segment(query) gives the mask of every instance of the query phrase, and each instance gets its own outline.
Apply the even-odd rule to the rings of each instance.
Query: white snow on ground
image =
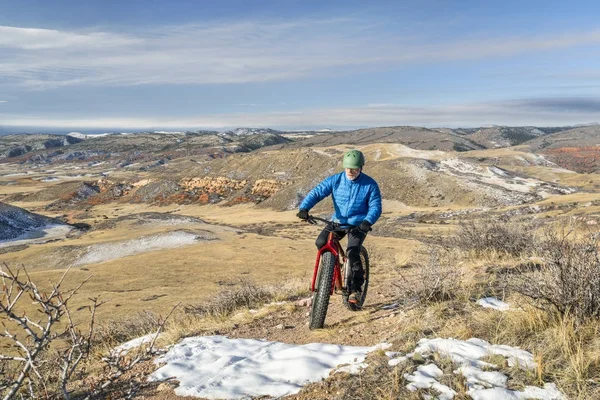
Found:
[[[393,156],[413,158],[428,159],[434,159],[445,156],[446,152],[438,150],[423,150],[413,149],[407,146],[400,144],[396,144],[386,149],[388,153]]]
[[[137,254],[164,249],[175,248],[195,244],[202,240],[208,240],[212,238],[184,231],[176,231],[167,233],[148,236],[138,238],[119,242],[98,244],[89,246],[86,254],[81,257],[74,265],[80,265],[98,263],[121,258]]]
[[[446,339],[437,338],[433,339],[421,339],[416,347],[415,352],[425,356],[436,352],[442,355],[449,357],[456,363],[463,365],[468,365],[480,368],[485,367],[493,367],[494,365],[486,362],[480,361],[480,358],[493,355],[500,354],[508,359],[509,366],[519,366],[523,368],[532,369],[536,367],[532,354],[524,350],[514,347],[502,345],[493,345],[481,339],[472,338],[465,341],[453,339]]]
[[[10,173],[2,175],[2,177],[11,177],[27,175],[29,174],[26,172],[20,172],[18,173]]]
[[[53,224],[31,230],[16,238],[7,240],[0,241],[0,248],[8,247],[18,245],[27,244],[44,243],[51,240],[64,239],[66,235],[74,228],[68,225],[55,225]]]
[[[359,373],[369,365],[365,363],[360,363],[356,364],[354,363],[336,369],[333,373],[345,372],[351,374],[357,374]]]
[[[330,154],[322,150],[316,149],[312,149],[315,153],[320,154],[326,156],[330,158],[332,157],[332,154]]]
[[[479,368],[471,366],[463,366],[454,371],[461,374],[465,377],[469,388],[485,388],[490,386],[499,387],[506,387],[508,377],[502,373],[497,371],[484,371]]]
[[[368,366],[364,361],[368,353],[380,349],[385,350],[392,345],[383,343],[370,347],[358,347],[316,343],[297,345],[253,339],[230,339],[224,336],[189,337],[170,347],[167,353],[155,359],[155,364],[162,365],[148,378],[152,381],[174,379],[180,383],[174,392],[179,396],[189,396],[213,399],[237,399],[258,396],[280,397],[297,393],[304,385],[326,378],[333,373],[345,372],[356,374]],[[536,365],[531,354],[519,348],[491,344],[480,339],[474,338],[466,340],[438,339],[421,339],[414,352],[404,356],[398,352],[384,352],[390,358],[389,365],[396,365],[417,353],[431,360],[433,353],[450,358],[460,366],[452,372],[465,376],[468,395],[475,400],[510,400],[533,399],[562,400],[567,399],[553,383],[546,383],[543,388],[528,386],[519,391],[507,388],[508,377],[495,369],[496,365],[481,361],[482,357],[499,354],[507,358],[510,366],[517,366],[521,368],[534,368]],[[424,389],[430,390],[435,396],[423,394],[423,398],[430,399],[451,400],[457,395],[453,389],[439,382],[444,373],[434,362],[419,366],[412,374],[405,374],[404,378],[408,381],[407,389],[413,391]],[[149,343],[155,335],[150,334],[116,347],[113,352],[125,353],[138,346]]]
[[[467,393],[475,400],[513,400],[530,399],[555,400],[567,399],[558,389],[555,384],[550,383],[546,383],[543,388],[528,386],[523,389],[523,391],[516,391],[498,387],[487,389],[483,389]]]
[[[397,365],[402,362],[408,359],[407,357],[398,352],[393,352],[387,351],[389,352],[385,352],[385,355],[391,359],[388,361],[388,365],[393,366]]]
[[[433,363],[423,366],[419,366],[413,374],[405,374],[404,378],[410,382],[406,387],[411,391],[416,391],[419,389],[433,389],[440,393],[436,398],[440,400],[451,400],[456,394],[456,392],[447,386],[440,383],[437,380],[443,376],[443,371]]]
[[[76,138],[82,139],[86,139],[87,137],[88,136],[79,132],[71,132],[66,135],[69,136]]]
[[[252,339],[232,339],[222,336],[188,337],[175,345],[164,355],[156,359],[156,364],[165,364],[152,374],[150,379],[156,381],[164,380],[172,377],[179,381],[179,386],[174,392],[180,396],[192,396],[213,399],[237,399],[255,396],[266,396],[279,397],[299,392],[303,385],[326,378],[338,365],[347,364],[347,370],[354,372],[359,370],[368,352],[387,346],[359,347],[317,343],[296,345]]]
[[[492,297],[488,297],[477,300],[477,304],[478,304],[485,308],[491,308],[500,311],[506,311],[510,309],[510,306],[506,303],[496,298]]]
[[[477,178],[481,181],[488,184],[499,186],[512,191],[526,193],[530,193],[532,188],[539,186],[542,182],[533,178],[525,179],[518,177],[511,177],[504,171],[496,167],[484,167],[461,160],[457,158],[442,160],[440,166],[440,170],[456,176],[463,174],[470,175]]]
[[[501,187],[513,191],[524,193],[531,193],[545,183],[535,178],[524,178],[512,176],[505,171],[495,166],[486,167],[475,164],[456,158],[441,160],[440,167],[440,171],[456,176],[462,176],[467,175],[484,183]],[[554,190],[561,192],[563,194],[575,193],[575,189],[566,187],[552,186]]]
[[[561,400],[566,398],[553,383],[546,383],[543,388],[528,386],[521,391],[513,390],[507,388],[508,377],[499,371],[489,371],[497,368],[496,365],[479,360],[484,357],[498,354],[507,358],[509,366],[514,366],[526,369],[532,369],[536,367],[532,354],[522,349],[503,345],[493,345],[481,339],[473,338],[466,341],[451,339],[421,339],[414,352],[406,355],[411,358],[416,353],[429,358],[434,352],[451,360],[460,366],[452,372],[465,376],[467,386],[467,394],[476,400],[500,400],[533,399]],[[405,378],[410,382],[406,387],[410,390],[416,390],[420,388],[436,389],[440,393],[438,399],[452,399],[454,395],[450,388],[439,383],[438,379],[443,375],[441,370],[435,364],[431,363],[424,366],[420,366],[412,375],[406,374]],[[389,352],[389,356],[396,357],[397,353]],[[398,358],[392,358],[389,363],[395,360]],[[483,368],[489,369],[484,372]]]
[[[119,354],[123,356],[133,349],[139,347],[144,344],[148,344],[149,345],[156,336],[156,333],[152,333],[129,341],[118,346],[114,348],[111,352],[113,354]]]

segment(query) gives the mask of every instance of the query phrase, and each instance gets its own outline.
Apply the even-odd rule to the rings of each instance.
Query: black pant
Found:
[[[364,272],[360,256],[360,251],[367,234],[355,228],[353,231],[348,233],[348,241],[346,253],[351,271],[349,292],[360,291],[364,281]],[[333,228],[331,225],[327,225],[318,236],[316,240],[316,245],[318,249],[324,246],[327,242],[328,236],[330,232],[334,232],[340,240],[346,235],[346,231]]]

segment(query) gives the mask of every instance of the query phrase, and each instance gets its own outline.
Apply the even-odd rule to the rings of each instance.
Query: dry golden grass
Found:
[[[531,352],[538,366],[535,370],[529,371],[500,365],[502,371],[510,377],[511,387],[520,388],[526,385],[543,386],[543,382],[555,382],[561,390],[571,398],[578,399],[590,399],[600,397],[600,321],[591,318],[584,323],[577,323],[573,318],[561,316],[555,313],[540,310],[529,305],[526,299],[518,295],[511,295],[507,300],[513,308],[507,312],[500,312],[480,307],[467,299],[479,298],[481,294],[473,291],[478,286],[462,286],[463,293],[453,300],[423,305],[412,309],[400,315],[393,336],[394,350],[404,352],[412,351],[418,340],[423,337],[450,337],[464,340],[474,337],[480,338],[495,344],[503,344],[519,347]],[[451,387],[460,392],[460,386],[455,382]]]
[[[537,380],[538,386],[543,381],[553,381],[572,398],[585,399],[596,398],[600,393],[598,382],[600,375],[600,341],[598,337],[600,322],[594,319],[584,324],[578,324],[572,319],[530,308],[506,313],[492,313],[481,311],[474,312],[470,322],[473,335],[477,337],[489,337],[489,341],[521,347],[533,353],[539,367],[530,378]]]
[[[510,388],[519,389],[527,385],[543,386],[544,382],[555,382],[562,391],[574,399],[600,398],[600,321],[592,317],[579,322],[568,315],[561,315],[551,309],[541,310],[531,305],[531,300],[516,293],[504,292],[505,288],[498,280],[497,271],[537,260],[529,254],[507,256],[492,249],[483,252],[455,251],[454,256],[466,275],[451,300],[418,303],[404,309],[397,317],[392,337],[393,350],[404,352],[412,351],[418,340],[424,337],[450,337],[464,340],[474,337],[480,338],[495,344],[503,344],[519,347],[531,352],[538,367],[531,371],[508,367],[502,359],[495,362],[510,378]],[[506,296],[512,310],[503,312],[481,308],[472,301],[489,295]],[[418,251],[411,256],[410,263],[401,263],[400,273],[408,274],[426,260],[428,254]],[[449,374],[452,378],[444,382],[459,393],[459,398],[466,398],[465,387],[455,375]],[[384,398],[394,398],[398,393],[390,390]],[[554,225],[547,228],[554,232],[559,231],[562,226]],[[391,376],[399,373],[390,369],[386,372]],[[400,386],[407,384],[400,379]],[[405,255],[399,255],[399,259],[403,260]]]
[[[467,306],[453,302],[442,303],[412,310],[398,319],[393,337],[394,351],[408,352],[413,350],[418,340],[424,336],[437,337],[451,337],[464,340],[474,337],[480,338],[496,344],[504,344],[518,347],[531,351],[538,366],[535,370],[525,370],[514,367],[510,368],[506,363],[504,357],[492,358],[485,360],[498,365],[499,370],[510,377],[511,388],[520,389],[527,385],[543,386],[544,382],[555,382],[560,389],[572,399],[588,399],[597,398],[600,394],[600,340],[598,336],[600,324],[597,320],[583,325],[575,325],[571,319],[564,319],[530,308],[501,313],[471,305]],[[453,375],[452,370],[456,368],[446,359],[435,356],[436,364],[446,372],[443,382],[458,392],[461,396],[465,396],[466,387],[460,376]],[[385,373],[400,386],[400,393],[409,394],[403,389],[406,383],[394,368],[388,368]],[[394,398],[396,391],[389,390],[384,398]],[[400,365],[400,369],[414,370],[414,366],[410,368]]]

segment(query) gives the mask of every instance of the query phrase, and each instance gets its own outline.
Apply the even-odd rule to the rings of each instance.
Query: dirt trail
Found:
[[[382,279],[374,272],[371,279],[366,303],[362,310],[354,312],[347,309],[342,303],[341,295],[333,295],[330,299],[329,307],[324,328],[319,330],[308,330],[310,306],[301,305],[306,299],[289,303],[277,308],[271,313],[262,318],[257,318],[253,322],[228,329],[214,332],[234,338],[257,338],[294,344],[305,344],[315,342],[362,346],[371,346],[391,338],[393,334],[393,327],[397,322],[394,317],[402,312],[398,307],[389,307],[394,304],[397,295],[391,281]]]

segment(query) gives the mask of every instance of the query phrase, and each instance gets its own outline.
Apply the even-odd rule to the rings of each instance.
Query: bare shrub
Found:
[[[528,254],[533,248],[535,241],[535,232],[538,228],[537,224],[533,222],[521,223],[505,222],[488,219],[480,221],[461,221],[456,233],[447,238],[439,239],[440,244],[447,249],[455,249],[467,252],[472,252],[479,256],[492,252],[500,256],[506,255],[513,256],[519,256]]]
[[[229,315],[234,311],[245,307],[252,308],[260,306],[272,300],[275,296],[274,291],[269,288],[259,286],[247,280],[241,280],[239,285],[219,292],[206,303],[194,305],[188,305],[184,307],[185,312],[201,316],[217,317],[223,317]]]
[[[4,330],[0,335],[2,350],[0,354],[0,394],[3,400],[18,398],[70,399],[75,397],[89,399],[106,398],[106,394],[112,391],[121,377],[141,362],[148,360],[155,354],[154,344],[174,308],[165,319],[157,318],[155,322],[156,332],[150,344],[142,346],[133,355],[120,352],[111,352],[100,360],[92,360],[93,348],[99,342],[94,339],[96,309],[103,304],[96,299],[91,299],[89,323],[83,333],[72,318],[69,302],[87,280],[72,289],[65,289],[61,286],[69,270],[68,268],[48,293],[41,291],[23,268],[13,271],[5,263],[0,270],[2,282],[2,292],[0,296],[0,317]],[[128,380],[128,389],[123,397],[120,392],[114,398],[129,398],[147,382],[143,377]],[[98,375],[85,379],[85,385],[81,380],[92,362],[102,361],[103,367]],[[31,302],[37,311],[35,321],[24,311],[26,299]]]
[[[461,288],[463,273],[448,252],[436,246],[428,245],[425,250],[427,261],[423,263],[417,263],[412,266],[409,273],[405,272],[401,269],[398,269],[401,278],[399,282],[394,284],[400,291],[402,297],[420,303],[425,303],[448,300],[456,297]]]
[[[68,268],[49,293],[42,292],[32,280],[25,269],[12,270],[5,264],[0,270],[2,281],[2,294],[0,298],[0,315],[4,329],[0,336],[5,344],[3,352],[0,356],[2,374],[0,392],[5,400],[19,395],[34,398],[44,395],[46,398],[61,395],[67,400],[72,396],[67,386],[84,359],[89,356],[93,333],[95,311],[100,304],[96,299],[92,299],[91,312],[91,320],[87,332],[82,333],[72,319],[68,304],[71,299],[87,280],[71,290],[65,290],[61,286],[68,271]],[[22,309],[23,303],[19,300],[27,298],[32,302],[40,319],[32,320]],[[50,346],[55,341],[56,347],[50,355]]]
[[[542,260],[539,269],[518,274],[510,274],[505,277],[509,289],[517,292],[532,300],[536,307],[546,310],[555,310],[565,316],[569,315],[580,322],[590,317],[600,317],[600,253],[598,248],[600,233],[591,233],[581,236],[575,235],[573,230],[564,229],[559,233],[547,230],[536,251]]]
[[[167,321],[179,304],[177,304],[171,310],[165,318],[158,317],[156,321],[157,325],[149,343],[144,343],[139,346],[136,351],[110,351],[102,360],[104,367],[100,375],[87,380],[88,387],[83,391],[86,395],[84,400],[113,398],[133,398],[139,390],[148,384],[146,373],[138,374],[133,377],[128,377],[125,387],[117,388],[119,382],[124,375],[131,371],[140,363],[151,360],[158,352],[155,348],[155,344],[157,340],[162,332]]]

